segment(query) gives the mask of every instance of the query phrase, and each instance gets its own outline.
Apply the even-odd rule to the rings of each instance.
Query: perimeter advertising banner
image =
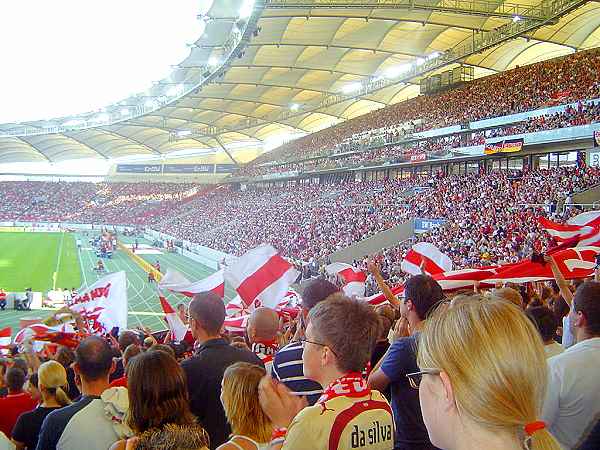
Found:
[[[232,173],[235,171],[236,165],[234,164],[216,164],[216,173]]]
[[[507,153],[518,152],[522,150],[524,142],[523,139],[513,139],[492,143],[485,143],[484,153],[486,155],[498,153]]]
[[[122,173],[161,173],[162,169],[162,164],[118,164],[115,172]]]
[[[184,173],[197,173],[212,174],[214,171],[214,164],[163,164],[163,173],[167,174]]]

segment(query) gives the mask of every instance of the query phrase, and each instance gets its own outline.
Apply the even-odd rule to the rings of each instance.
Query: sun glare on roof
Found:
[[[126,0],[81,1],[65,0],[42,1],[36,0],[1,0],[0,5],[0,40],[2,44],[2,69],[0,73],[0,123],[53,118],[96,110],[147,89],[155,81],[165,78],[174,66],[188,57],[190,49],[186,44],[193,43],[203,32],[203,22],[197,18],[213,1],[179,0],[171,2],[152,0]]]

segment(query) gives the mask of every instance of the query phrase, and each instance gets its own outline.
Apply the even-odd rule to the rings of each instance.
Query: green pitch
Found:
[[[81,286],[81,273],[77,257],[77,252],[74,235],[66,233],[24,233],[2,232],[0,238],[0,287],[8,291],[23,291],[30,286],[33,291],[46,292],[54,287],[69,288]]]
[[[26,286],[45,293],[53,286],[52,276],[56,266],[58,255],[55,249],[48,247],[41,249],[42,242],[24,245],[31,239],[37,240],[39,233],[0,233],[0,285],[7,290],[22,290]],[[147,274],[130,258],[124,253],[117,251],[112,258],[103,261],[108,272],[126,271],[129,314],[127,327],[146,326],[155,331],[167,328],[157,294],[156,285],[147,281]],[[88,242],[95,234],[90,233],[64,234],[63,247],[56,288],[86,287],[91,285],[103,276],[96,273],[93,269],[98,259]],[[162,253],[141,256],[152,264],[159,260],[163,274],[170,268],[177,270],[191,281],[196,281],[211,275],[214,270],[179,254]],[[37,318],[42,319],[52,314],[50,308],[25,312],[12,310],[0,311],[0,328],[7,326],[13,327],[13,335],[17,330],[20,318]],[[45,276],[39,290],[33,281],[34,275],[34,261],[48,260],[50,269]],[[11,254],[18,255],[18,263],[14,255],[11,259],[13,273],[20,272],[22,281],[18,289],[9,288],[15,275],[7,275],[6,269],[9,259],[7,249],[9,245]],[[190,299],[171,293],[164,293],[173,307],[180,303],[188,303]],[[236,293],[230,286],[226,285],[225,294],[226,301],[232,299]],[[58,237],[54,244],[57,249],[60,242],[60,234],[47,233],[42,236]],[[75,244],[75,239],[82,239],[82,249],[78,250]],[[121,237],[121,242],[129,242],[134,239]],[[143,239],[139,239],[140,244],[151,244]],[[68,281],[68,277],[72,277],[73,281]]]

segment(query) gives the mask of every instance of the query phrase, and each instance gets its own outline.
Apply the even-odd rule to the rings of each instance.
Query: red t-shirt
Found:
[[[123,387],[127,388],[127,377],[125,376],[122,377],[114,380],[110,383],[109,388],[118,387]]]
[[[26,392],[22,392],[18,394],[8,394],[5,398],[0,398],[0,431],[10,438],[12,430],[19,416],[23,413],[33,410],[37,406],[37,402]]]

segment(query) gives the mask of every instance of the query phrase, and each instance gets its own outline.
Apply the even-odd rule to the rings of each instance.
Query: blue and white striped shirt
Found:
[[[273,378],[278,380],[286,385],[295,395],[306,396],[308,401],[309,405],[314,405],[321,395],[323,391],[321,385],[314,381],[308,379],[304,376],[302,356],[303,354],[303,347],[302,342],[292,342],[279,350],[275,355],[271,374]]]

